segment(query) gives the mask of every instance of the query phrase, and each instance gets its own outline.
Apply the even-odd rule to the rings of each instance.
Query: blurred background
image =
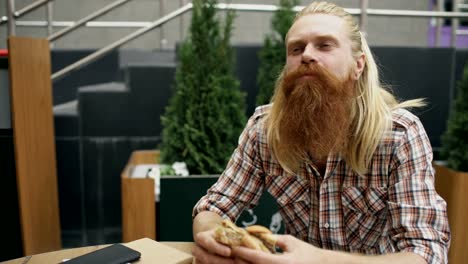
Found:
[[[124,1],[102,0],[57,0],[43,1],[43,5],[16,19],[15,35],[38,38],[57,37],[50,45],[52,77],[52,97],[57,168],[58,193],[62,247],[71,247],[122,242],[122,226],[121,175],[133,151],[160,148],[163,126],[160,120],[172,94],[178,61],[177,53],[183,40],[188,37],[192,15],[190,11],[169,19],[165,24],[82,65],[66,73],[58,72],[65,67],[107,46],[187,5],[191,1],[181,0],[142,0]],[[463,68],[468,58],[468,19],[451,17],[445,12],[468,13],[468,1],[461,0],[335,0],[336,4],[355,12],[381,68],[382,78],[401,99],[427,98],[428,106],[415,112],[421,118],[433,146],[435,159],[439,159],[441,137],[445,130],[456,93],[456,83],[462,79]],[[0,202],[9,216],[1,226],[11,239],[12,248],[3,259],[22,256],[18,207],[16,188],[13,134],[9,101],[8,82],[7,40],[9,33],[7,2],[14,2],[14,10],[19,10],[37,2],[32,0],[0,1],[0,50],[0,159],[0,175],[5,178],[5,190],[1,192]],[[238,79],[246,100],[245,115],[250,116],[257,105],[259,57],[266,36],[272,32],[271,22],[274,12],[267,9],[279,4],[277,0],[232,0],[231,4],[251,4],[242,8],[266,9],[262,11],[236,11],[231,40],[232,47],[235,52],[234,74]],[[193,183],[178,183],[162,180],[168,185],[165,199],[171,203],[157,207],[157,215],[168,215],[173,208],[183,208],[190,215],[193,204],[216,179],[210,178],[194,190]],[[58,37],[54,35],[77,21],[120,1],[116,9],[109,8],[105,14],[89,21],[69,34]],[[191,240],[190,226],[182,237],[157,237],[163,240]],[[166,221],[166,231],[172,221],[157,217],[156,221]],[[181,190],[191,197],[188,202],[181,197]],[[307,5],[312,1],[298,1],[300,5]],[[164,234],[158,224],[156,234]],[[188,214],[185,225],[190,225],[191,220]],[[225,11],[219,10],[219,15],[225,18]],[[368,10],[368,15],[363,15],[361,10]],[[388,15],[375,15],[380,11]]]

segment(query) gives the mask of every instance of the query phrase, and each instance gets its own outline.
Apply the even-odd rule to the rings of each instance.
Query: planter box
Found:
[[[121,175],[122,201],[122,238],[123,242],[128,242],[146,237],[155,240],[156,238],[156,229],[155,220],[156,216],[155,211],[155,195],[154,188],[155,184],[153,178],[131,178],[132,172],[137,165],[146,164],[155,164],[159,158],[159,152],[153,151],[134,151],[131,156]]]
[[[436,172],[435,183],[437,192],[447,201],[448,215],[452,237],[449,255],[449,263],[457,264],[468,263],[468,250],[466,250],[466,243],[468,240],[468,227],[465,222],[468,218],[468,172],[458,172],[450,169],[438,163],[434,163],[434,167]]]
[[[162,176],[160,180],[160,193],[159,202],[155,204],[155,184],[152,178],[131,178],[132,172],[136,166],[143,164],[155,164],[159,159],[159,151],[134,151],[122,174],[122,221],[123,241],[126,242],[146,237],[162,241],[192,241],[192,210],[196,202],[206,193],[207,189],[217,181],[219,175],[201,175],[185,177],[171,176]],[[244,226],[254,224],[259,224],[276,229],[278,233],[282,233],[284,228],[278,213],[278,207],[275,200],[266,192],[260,200],[256,209],[244,211],[237,221],[238,226]]]

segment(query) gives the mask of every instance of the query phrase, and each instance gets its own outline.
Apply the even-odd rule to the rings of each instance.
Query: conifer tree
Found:
[[[259,88],[259,93],[257,94],[256,103],[258,105],[268,104],[274,91],[275,83],[285,63],[286,56],[285,55],[285,37],[295,17],[295,12],[291,9],[298,4],[298,0],[279,0],[280,8],[274,13],[271,25],[273,32],[267,35],[264,41],[264,44],[259,54],[260,61],[260,65],[257,77],[257,84]]]
[[[215,9],[216,0],[195,0],[192,16],[189,37],[182,44],[178,52],[178,58],[179,62],[176,70],[175,85],[173,89],[173,94],[162,118],[163,130],[162,135],[161,158],[162,163],[171,164],[176,161],[185,161],[191,174],[217,174],[223,171],[232,152],[237,145],[238,138],[246,122],[245,109],[245,95],[240,91],[239,82],[234,75],[234,52],[230,44],[230,39],[232,32],[232,26],[235,16],[233,12],[228,12],[223,25]]]
[[[451,168],[458,171],[468,172],[468,63],[464,69],[462,80],[457,84],[457,94],[450,117],[447,123],[447,129],[442,138],[443,145],[442,152],[442,156],[447,159],[448,165]]]

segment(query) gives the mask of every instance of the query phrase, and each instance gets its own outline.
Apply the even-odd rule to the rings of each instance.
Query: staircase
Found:
[[[175,51],[119,51],[104,58],[93,66],[84,68],[56,83],[54,89],[55,101],[69,100],[55,105],[54,110],[58,171],[59,191],[63,247],[73,247],[94,244],[121,242],[121,227],[120,174],[132,151],[139,149],[155,149],[160,142],[161,125],[159,120],[168,101],[175,73]],[[74,54],[66,54],[65,58],[82,56],[87,52],[79,51]],[[74,88],[73,83],[83,84]],[[103,75],[98,74],[104,69]],[[59,89],[69,89],[64,91]]]

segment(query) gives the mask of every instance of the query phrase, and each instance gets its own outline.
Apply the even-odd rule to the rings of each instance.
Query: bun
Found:
[[[267,228],[263,226],[259,225],[253,225],[245,228],[245,230],[251,234],[258,234],[263,233],[272,234],[272,232]]]
[[[237,226],[228,219],[224,219],[216,229],[214,238],[218,242],[231,247],[242,246],[256,250],[259,250],[272,253],[276,252],[276,239],[270,230],[265,227],[258,225],[248,227],[244,229]]]
[[[269,229],[263,226],[258,225],[254,225],[252,226],[246,227],[245,230],[251,235],[256,237],[261,240],[263,244],[267,247],[270,252],[276,252],[276,239],[275,237]]]

